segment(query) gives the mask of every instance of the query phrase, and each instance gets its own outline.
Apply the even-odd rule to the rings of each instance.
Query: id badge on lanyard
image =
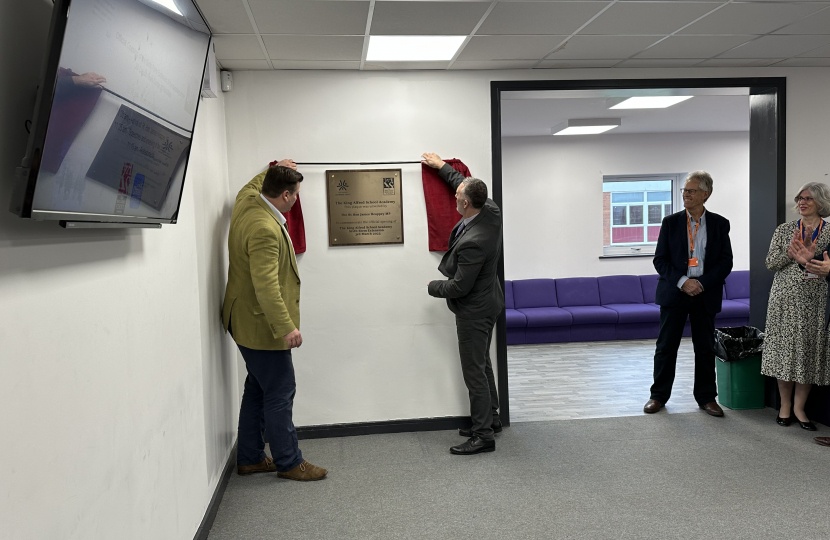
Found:
[[[687,216],[687,227],[689,238],[689,252],[688,267],[695,267],[699,266],[699,262],[697,257],[693,257],[694,249],[694,241],[696,237],[700,224],[700,219],[696,224],[694,234],[691,232],[690,216]]]

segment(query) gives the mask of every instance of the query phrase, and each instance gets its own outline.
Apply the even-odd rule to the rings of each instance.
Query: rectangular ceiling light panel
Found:
[[[467,36],[370,36],[366,60],[371,62],[388,61],[444,61],[451,60]]]
[[[603,119],[572,119],[561,123],[551,128],[551,135],[586,135],[603,133],[621,125],[621,119],[617,118],[607,118]]]
[[[640,97],[631,97],[626,99],[608,107],[611,109],[639,109],[662,108],[666,108],[692,98],[694,96],[642,96]]]

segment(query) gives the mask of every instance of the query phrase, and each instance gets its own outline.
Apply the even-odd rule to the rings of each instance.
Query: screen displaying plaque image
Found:
[[[329,246],[365,245],[370,244],[404,244],[401,187],[401,169],[392,170],[356,170],[326,171],[329,227]]]
[[[23,217],[79,221],[176,223],[211,34],[191,0],[70,0],[57,0],[55,7],[58,24],[63,10],[67,14],[63,34],[54,23],[46,86],[55,90],[40,95],[27,160],[25,195],[17,209],[11,209]]]

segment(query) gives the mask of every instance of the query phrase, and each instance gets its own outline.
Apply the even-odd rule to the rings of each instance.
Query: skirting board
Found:
[[[297,427],[298,440],[309,439],[354,436],[376,434],[386,434],[408,432],[450,430],[471,427],[471,419],[467,416],[460,416],[456,417],[445,417],[382,421],[374,422],[322,425]]]
[[[205,515],[196,532],[193,540],[207,540],[223,497],[226,488],[230,477],[236,465],[237,442],[235,442],[230,452],[228,459],[210,502],[206,510]]]

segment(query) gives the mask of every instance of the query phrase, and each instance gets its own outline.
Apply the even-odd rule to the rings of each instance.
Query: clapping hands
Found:
[[[803,243],[801,237],[801,232],[798,230],[795,231],[787,252],[788,257],[796,261],[802,265],[806,265],[813,257],[815,253],[815,243],[812,239],[812,229],[807,227],[805,237],[811,240],[805,240]]]

